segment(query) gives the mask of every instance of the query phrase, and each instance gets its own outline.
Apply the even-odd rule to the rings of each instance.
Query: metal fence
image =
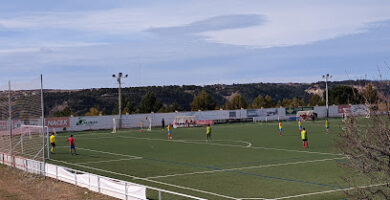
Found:
[[[26,172],[49,177],[81,187],[89,189],[89,190],[120,199],[133,200],[147,200],[146,190],[157,192],[158,198],[159,200],[163,200],[163,194],[170,194],[181,198],[201,200],[205,200],[205,199],[189,195],[166,190],[162,189],[133,183],[125,181],[102,176],[66,167],[25,158],[4,153],[0,153],[0,164],[10,166]]]

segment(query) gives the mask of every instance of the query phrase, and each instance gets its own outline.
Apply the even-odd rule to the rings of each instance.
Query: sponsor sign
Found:
[[[68,117],[61,117],[57,118],[49,118],[45,119],[45,125],[49,127],[50,128],[59,128],[70,127],[70,121]]]
[[[236,116],[236,112],[235,111],[231,111],[230,113],[229,111],[229,117],[231,118],[235,118]]]
[[[355,105],[351,106],[351,112],[356,115],[366,115],[370,114],[369,106],[367,105]]]
[[[211,124],[209,125],[214,125],[214,120],[195,120],[195,124],[198,125],[206,125]]]
[[[247,117],[258,117],[259,115],[257,110],[252,109],[248,109],[247,112]]]
[[[351,108],[351,105],[339,105],[338,108],[338,113],[344,113],[345,109],[346,110],[350,112]]]
[[[278,115],[278,110],[277,109],[273,109],[271,110],[267,110],[266,112],[266,116],[273,116]]]
[[[79,117],[77,122],[76,125],[77,126],[82,126],[84,125],[89,126],[93,125],[98,124],[98,121],[96,120],[87,120],[81,117]]]
[[[314,110],[314,107],[307,106],[305,107],[291,108],[287,108],[285,109],[286,113],[286,115],[296,115],[298,111],[305,111]]]

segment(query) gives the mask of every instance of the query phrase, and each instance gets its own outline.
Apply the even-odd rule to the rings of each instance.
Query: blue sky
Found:
[[[129,74],[128,78],[124,80],[124,86],[167,85],[177,85],[190,84],[201,85],[219,83],[284,82],[315,82],[321,80],[322,75],[328,73],[333,75],[332,80],[340,80],[364,78],[379,79],[381,74],[383,79],[390,78],[390,33],[390,1],[364,0],[341,0],[337,1],[305,0],[284,1],[274,0],[265,1],[261,0],[172,0],[158,1],[136,0],[63,0],[59,1],[45,0],[24,1],[18,0],[0,0],[0,85],[6,84],[8,80],[16,81],[31,80],[43,74],[45,88],[75,89],[84,88],[117,87],[117,85],[111,74],[121,72]]]

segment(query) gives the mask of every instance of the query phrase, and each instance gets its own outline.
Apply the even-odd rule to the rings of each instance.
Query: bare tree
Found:
[[[386,199],[390,200],[390,124],[389,105],[385,98],[379,101],[373,102],[371,97],[365,95],[373,93],[366,90],[363,94],[364,98],[371,104],[367,104],[370,114],[370,118],[365,119],[351,114],[345,122],[343,130],[339,134],[336,144],[343,154],[347,156],[347,161],[343,165],[351,170],[350,174],[343,177],[348,184],[355,189],[347,192],[347,195],[352,199]],[[381,104],[382,109],[378,109],[379,104]],[[371,90],[372,86],[368,86]]]

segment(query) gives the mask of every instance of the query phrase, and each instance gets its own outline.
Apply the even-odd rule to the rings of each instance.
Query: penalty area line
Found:
[[[119,159],[113,160],[97,161],[88,162],[76,163],[77,164],[96,164],[100,163],[113,162],[127,161],[130,160],[143,159],[141,158],[129,158],[125,159]]]
[[[142,157],[129,155],[116,153],[109,152],[96,150],[85,148],[78,147],[78,149],[82,149],[84,150],[96,152],[100,153],[104,153],[108,154],[121,156],[133,158],[140,159],[142,159]]]
[[[107,154],[119,156],[126,157],[134,159],[141,159],[144,157],[135,156],[124,154],[115,153],[103,151],[91,149],[79,147],[75,147],[78,149],[90,151],[94,152]],[[60,148],[67,148],[67,146],[57,146]]]

